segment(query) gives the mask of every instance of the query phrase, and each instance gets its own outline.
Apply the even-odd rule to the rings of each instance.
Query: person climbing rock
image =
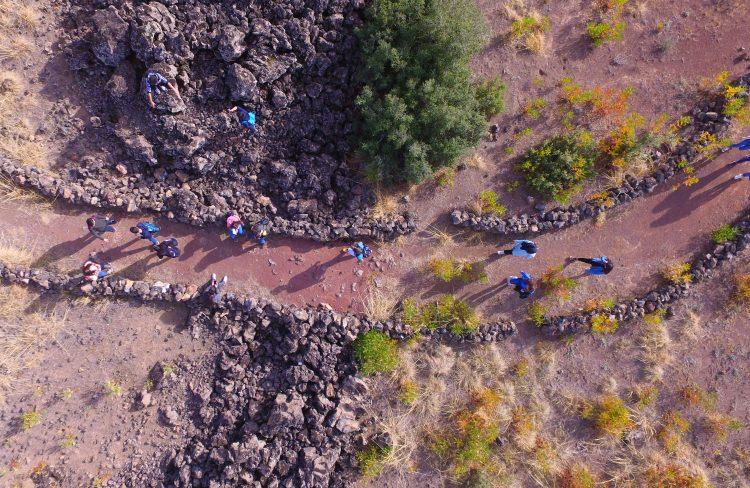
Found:
[[[228,277],[224,276],[222,280],[218,281],[215,273],[213,273],[209,282],[205,286],[202,292],[202,296],[205,302],[210,305],[218,305],[221,301],[221,296],[222,290],[228,281]]]
[[[268,219],[264,218],[255,224],[252,229],[252,233],[248,237],[258,239],[258,244],[262,247],[266,246],[270,228],[270,223]]]
[[[492,124],[489,129],[491,139],[492,143],[497,141],[498,134],[499,132],[499,128],[498,124]]]
[[[247,130],[247,135],[248,137],[252,136],[255,132],[256,117],[255,113],[248,110],[241,106],[235,106],[230,109],[230,112],[236,112],[241,126]]]
[[[149,103],[152,108],[156,108],[155,99],[168,89],[172,91],[176,97],[181,99],[181,97],[177,87],[170,82],[166,77],[155,71],[149,71],[146,76],[146,91]]]
[[[101,279],[112,273],[113,269],[110,264],[99,259],[95,253],[92,253],[82,267],[82,271],[84,286],[87,284],[94,285]]]
[[[362,263],[365,258],[369,258],[372,254],[372,250],[366,245],[362,242],[356,242],[351,246],[347,248],[342,248],[342,253],[346,253],[356,258],[358,263]]]
[[[514,286],[514,290],[518,293],[521,299],[525,299],[533,296],[535,292],[535,288],[532,277],[527,273],[522,271],[520,274],[520,277],[514,276],[509,277],[508,284]]]
[[[233,240],[240,236],[245,234],[244,224],[243,223],[239,216],[235,214],[232,214],[227,217],[226,221],[227,233],[229,237]]]
[[[585,274],[590,275],[605,275],[610,273],[614,267],[613,263],[607,256],[603,256],[592,258],[576,258],[571,256],[567,260],[572,263],[577,261],[585,263],[590,265],[590,269],[586,270]]]
[[[158,244],[158,240],[154,237],[160,232],[160,228],[156,225],[150,222],[138,222],[135,226],[130,228],[130,232],[136,235],[141,239],[145,239],[149,241],[154,246]]]
[[[117,222],[117,220],[98,215],[93,215],[86,220],[88,231],[96,238],[107,242],[108,240],[104,236],[106,232],[114,232],[117,230],[111,226]]]
[[[537,246],[533,241],[527,240],[514,240],[514,247],[510,249],[502,250],[497,251],[497,254],[502,256],[507,255],[511,255],[520,257],[524,257],[527,259],[532,259],[536,256],[537,250]]]
[[[733,180],[739,180],[746,179],[750,180],[750,172],[746,172],[748,173],[743,173],[735,175],[733,178]]]
[[[178,247],[178,242],[174,237],[169,239],[165,240],[158,244],[153,246],[153,248],[156,252],[159,259],[168,258],[176,258],[180,256],[181,252]]]

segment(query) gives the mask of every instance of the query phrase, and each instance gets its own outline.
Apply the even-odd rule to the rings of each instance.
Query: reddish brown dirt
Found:
[[[211,340],[197,341],[180,331],[187,312],[179,307],[166,308],[119,302],[106,302],[89,305],[77,305],[66,300],[48,304],[68,317],[58,337],[50,337],[40,352],[40,361],[22,374],[0,408],[0,434],[4,446],[0,453],[0,465],[3,475],[0,485],[10,486],[27,479],[34,467],[54,464],[70,477],[60,486],[91,486],[95,478],[103,479],[119,470],[163,454],[173,445],[181,445],[182,434],[161,422],[158,410],[169,405],[188,405],[190,396],[186,383],[175,379],[189,375],[183,371],[190,362],[213,361],[216,353]],[[159,391],[153,392],[154,405],[138,412],[132,409],[134,395],[143,389],[150,369],[158,360],[174,366],[174,373]],[[19,428],[19,415],[33,409],[41,412],[41,423],[25,431]],[[107,396],[104,385],[109,379],[122,387],[122,396]],[[76,445],[60,445],[71,438]],[[190,381],[204,381],[200,376]]]

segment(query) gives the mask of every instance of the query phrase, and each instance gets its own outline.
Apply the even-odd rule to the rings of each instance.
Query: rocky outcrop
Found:
[[[451,214],[451,220],[454,225],[478,231],[502,235],[537,234],[562,229],[595,217],[604,212],[653,193],[657,187],[684,173],[680,170],[699,157],[698,148],[707,145],[708,141],[704,134],[709,134],[719,139],[726,131],[730,124],[730,119],[722,114],[724,101],[712,101],[695,109],[689,114],[693,121],[681,136],[683,140],[670,154],[665,155],[659,150],[653,149],[649,159],[660,162],[653,173],[640,179],[627,175],[624,182],[618,187],[610,188],[598,194],[596,198],[579,204],[567,206],[558,206],[548,210],[545,205],[537,205],[534,213],[525,213],[505,218],[493,215],[480,215],[470,210],[456,209]],[[746,88],[750,87],[750,78],[744,77],[736,83]]]
[[[734,259],[737,254],[750,246],[750,214],[737,224],[742,231],[733,241],[715,246],[712,251],[698,256],[691,265],[691,283],[678,285],[666,283],[660,286],[641,297],[619,303],[610,310],[598,310],[590,312],[583,312],[567,316],[547,318],[541,328],[544,334],[554,337],[567,335],[589,329],[593,317],[602,314],[610,318],[615,319],[620,323],[627,322],[653,312],[658,309],[668,309],[671,304],[689,294],[693,285],[709,279],[713,276],[714,270],[719,268],[725,263]]]

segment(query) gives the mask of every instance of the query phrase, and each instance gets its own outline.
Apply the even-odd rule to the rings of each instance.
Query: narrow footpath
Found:
[[[670,262],[688,260],[709,241],[709,232],[741,215],[749,203],[750,183],[730,179],[735,173],[750,169],[744,165],[729,169],[725,165],[740,156],[734,150],[698,168],[699,184],[674,190],[666,185],[650,196],[616,210],[598,227],[586,222],[565,230],[535,238],[540,250],[536,259],[529,261],[513,257],[498,257],[493,252],[512,241],[506,237],[493,243],[491,235],[484,238],[485,245],[463,245],[459,238],[456,245],[441,247],[421,232],[409,237],[397,246],[393,244],[375,245],[375,256],[368,264],[358,266],[353,258],[342,253],[342,242],[325,245],[308,241],[271,237],[269,246],[261,250],[254,242],[241,239],[230,241],[220,228],[197,228],[162,219],[116,215],[119,220],[116,234],[109,234],[109,243],[95,239],[87,233],[84,220],[93,210],[70,209],[55,205],[51,210],[21,201],[0,204],[1,239],[3,245],[28,246],[35,266],[55,266],[64,271],[77,271],[90,252],[97,251],[112,263],[117,274],[132,279],[160,280],[196,284],[205,283],[212,273],[231,278],[227,289],[257,295],[296,305],[326,303],[339,310],[361,311],[369,286],[378,286],[398,297],[417,296],[427,299],[441,293],[451,292],[468,300],[488,318],[501,315],[517,320],[525,313],[525,306],[504,284],[508,276],[524,270],[538,278],[547,267],[561,264],[568,255],[587,257],[604,254],[614,259],[617,269],[607,277],[583,278],[575,296],[574,304],[594,296],[627,297],[654,284],[661,269]],[[423,271],[425,263],[435,255],[486,261],[490,283],[456,286],[440,283]],[[183,252],[181,258],[159,260],[146,241],[135,239],[128,229],[139,220],[152,220],[162,227],[160,238],[176,237]],[[571,266],[565,273],[577,277],[586,267]]]

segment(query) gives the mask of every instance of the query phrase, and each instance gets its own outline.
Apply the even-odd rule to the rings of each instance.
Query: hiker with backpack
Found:
[[[227,217],[226,222],[227,233],[231,240],[235,240],[237,237],[245,234],[244,224],[243,223],[239,216],[235,214],[232,214]]]
[[[94,214],[86,220],[88,231],[96,238],[106,242],[109,240],[104,237],[105,233],[110,232],[114,232],[117,230],[111,225],[116,223],[118,221],[99,215]]]
[[[356,242],[351,246],[347,248],[343,248],[341,252],[351,255],[357,259],[358,264],[362,263],[365,258],[369,258],[372,254],[372,250],[366,245],[362,242]]]
[[[585,274],[592,276],[609,274],[614,268],[613,262],[606,256],[602,256],[593,258],[576,258],[572,256],[568,258],[569,263],[576,262],[576,261],[585,263],[590,265],[590,268],[585,271]]]
[[[527,240],[515,240],[513,249],[500,250],[496,253],[501,256],[510,255],[521,257],[525,257],[527,259],[533,259],[537,252],[537,245],[533,241]]]
[[[138,222],[135,226],[130,228],[130,232],[136,235],[141,239],[145,239],[149,241],[152,245],[156,246],[158,244],[158,240],[154,237],[160,232],[160,227],[150,222]]]
[[[254,238],[258,239],[258,243],[261,248],[265,247],[267,243],[267,238],[269,234],[270,224],[269,219],[263,218],[253,226],[252,231],[248,238]]]
[[[176,97],[182,99],[176,86],[171,83],[168,79],[161,74],[155,71],[149,71],[146,76],[146,81],[145,86],[148,99],[151,108],[156,108],[155,98],[163,93],[168,89],[171,90]]]
[[[158,244],[153,246],[153,248],[156,252],[159,259],[168,258],[176,258],[180,256],[181,252],[178,246],[178,242],[174,237],[169,239],[165,240]]]
[[[514,276],[509,277],[508,284],[514,286],[514,290],[518,293],[521,299],[525,299],[530,297],[534,295],[535,291],[535,286],[532,277],[527,273],[522,271],[520,274],[520,277]]]
[[[241,106],[234,106],[228,111],[232,112],[236,112],[239,121],[241,126],[247,130],[247,136],[250,137],[255,133],[256,115],[255,113],[248,110]]]

